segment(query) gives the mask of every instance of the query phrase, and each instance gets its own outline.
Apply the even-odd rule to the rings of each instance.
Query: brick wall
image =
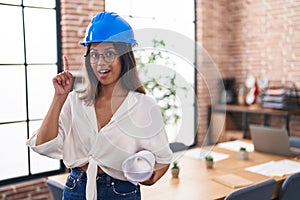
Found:
[[[51,199],[51,195],[49,191],[45,182],[47,180],[44,178],[40,179],[39,179],[31,181],[27,181],[22,183],[11,185],[6,186],[4,187],[0,187],[0,199],[5,200],[47,200]]]
[[[237,85],[243,84],[248,74],[258,77],[263,76],[267,78],[271,81],[278,81],[285,85],[288,82],[294,82],[300,88],[300,15],[300,2],[289,0],[285,1],[281,0],[213,0],[209,1],[201,0],[197,0],[197,39],[205,48],[224,78],[235,77]],[[201,77],[198,77],[198,89],[197,94],[199,98],[198,101],[204,104],[198,104],[199,114],[199,129],[198,134],[203,136],[198,139],[200,145],[206,132],[207,106],[210,102],[205,85]],[[290,125],[292,135],[300,135],[300,128],[299,117],[293,115]],[[202,67],[201,63],[197,63],[198,69]],[[274,119],[276,124],[278,119]]]
[[[211,102],[211,96],[217,96],[214,94],[219,92],[218,83],[215,75],[206,75],[208,70],[215,68],[219,71],[221,77],[223,76],[220,64],[223,64],[229,60],[228,49],[228,45],[230,38],[230,31],[227,19],[229,14],[228,9],[228,4],[227,0],[215,0],[209,1],[201,0],[197,0],[196,5],[196,32],[197,46],[201,48],[197,52],[197,67],[198,75],[197,79],[198,113],[198,145],[203,144],[207,131],[207,109],[209,105],[217,101]]]
[[[276,0],[262,1],[254,0],[252,1],[229,1],[229,10],[232,14],[228,19],[231,26],[233,36],[228,50],[231,55],[230,67],[236,70],[235,76],[238,83],[243,83],[247,75],[251,74],[257,77],[263,76],[273,82],[278,81],[279,83],[286,84],[293,81],[300,88],[300,25],[300,1],[290,1]],[[292,135],[300,136],[300,129],[299,116],[292,116],[290,126]],[[274,116],[270,123],[274,126],[284,126],[284,123],[280,123],[279,119]],[[226,71],[226,66],[222,66],[224,76],[228,76],[233,71]]]
[[[299,68],[300,60],[300,26],[300,1],[288,1],[278,0],[260,1],[256,0],[254,1],[229,1],[229,10],[231,14],[229,18],[229,22],[232,32],[232,39],[229,45],[229,52],[232,56],[230,63],[231,67],[238,72],[235,77],[241,83],[246,77],[246,75],[250,73],[258,77],[262,75],[266,77],[270,80],[278,80],[283,82],[288,81],[294,81],[299,87],[300,83],[300,72]],[[228,72],[233,72],[224,70],[224,75],[229,76]]]

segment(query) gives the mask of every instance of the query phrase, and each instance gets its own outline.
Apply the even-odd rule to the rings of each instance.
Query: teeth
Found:
[[[107,69],[102,69],[104,70],[100,70],[99,73],[101,73],[101,74],[109,72],[109,70]]]

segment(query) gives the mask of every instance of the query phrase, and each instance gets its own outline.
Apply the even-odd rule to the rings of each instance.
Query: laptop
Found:
[[[292,157],[299,155],[300,155],[300,151],[292,151],[290,147],[289,138],[288,133],[286,129],[258,125],[251,124],[249,125],[251,137],[253,142],[254,148],[255,151],[273,154]]]

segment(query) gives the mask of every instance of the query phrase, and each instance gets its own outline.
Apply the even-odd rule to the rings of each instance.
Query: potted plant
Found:
[[[248,152],[245,147],[240,147],[239,151],[238,152],[238,158],[242,160],[247,160],[249,157]]]
[[[178,162],[176,161],[174,161],[171,169],[171,173],[173,178],[178,178],[180,170],[179,165],[178,167]]]
[[[208,168],[213,168],[213,161],[214,163],[213,158],[211,155],[207,155],[205,158],[206,166]]]

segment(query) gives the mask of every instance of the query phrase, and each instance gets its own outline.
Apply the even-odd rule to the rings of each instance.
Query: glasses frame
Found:
[[[101,54],[96,51],[91,51],[89,54],[89,59],[91,64],[93,65],[98,64],[101,58],[102,56],[102,58],[106,63],[110,64],[114,62],[119,55],[120,54],[116,53],[112,50],[109,50],[105,51],[105,52]],[[107,54],[110,53],[112,54],[112,56],[111,60],[107,60],[109,56],[105,54]],[[92,58],[92,56],[91,56],[94,52],[98,57],[99,58]],[[93,62],[93,59],[97,59],[95,60]]]

